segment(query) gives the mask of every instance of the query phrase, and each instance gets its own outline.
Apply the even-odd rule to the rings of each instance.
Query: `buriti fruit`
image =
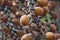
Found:
[[[24,34],[23,30],[18,30],[17,33],[18,38],[21,38]]]
[[[35,15],[39,16],[43,16],[44,12],[43,8],[39,7],[35,7],[34,10]]]
[[[46,40],[54,40],[55,37],[54,33],[51,32],[47,32],[45,35]]]
[[[11,12],[15,14],[17,12],[17,8],[13,6],[10,7]]]
[[[53,9],[55,6],[55,5],[54,1],[48,1],[48,3],[50,3]]]
[[[52,4],[48,3],[48,5],[47,5],[50,11],[52,8]]]
[[[44,11],[45,14],[49,12],[49,8],[46,6],[43,7]]]
[[[56,12],[52,12],[52,17],[55,21],[57,18],[57,13]]]
[[[35,39],[36,40],[38,36],[38,33],[36,31],[32,31],[33,33],[33,35]]]
[[[48,0],[37,0],[39,6],[40,5],[42,7],[46,6],[48,4]]]
[[[18,11],[14,14],[18,17],[21,17],[21,13]]]
[[[20,25],[20,23],[18,19],[13,19],[12,21],[13,25],[18,26]]]
[[[11,33],[10,32],[10,31],[7,26],[3,26],[2,29],[2,31],[6,33],[7,34]]]
[[[21,40],[32,40],[30,38],[30,34],[26,34],[22,36]]]
[[[12,5],[12,1],[10,0],[4,0],[4,5],[8,5],[6,6],[11,7]]]
[[[26,26],[29,24],[29,16],[27,15],[23,15],[22,17],[21,15],[20,21],[21,25]]]
[[[32,28],[35,32],[38,28],[37,24],[33,23],[32,22],[33,27]]]
[[[4,14],[1,18],[1,19],[3,22],[7,22],[7,16],[5,15]]]
[[[54,33],[56,32],[56,26],[54,24],[50,24],[50,31]]]

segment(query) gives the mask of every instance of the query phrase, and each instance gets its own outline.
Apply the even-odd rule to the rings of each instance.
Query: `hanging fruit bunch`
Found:
[[[52,22],[53,20],[56,21],[57,17],[57,15],[53,10],[55,6],[55,3],[53,1],[45,0],[0,0],[0,18],[2,30],[4,34],[2,35],[4,35],[6,39],[5,39],[4,38],[3,36],[3,40],[4,40],[8,39],[6,40],[57,40],[55,39],[59,40],[60,38],[60,34],[59,33],[55,33],[57,32],[57,28],[55,24]]]

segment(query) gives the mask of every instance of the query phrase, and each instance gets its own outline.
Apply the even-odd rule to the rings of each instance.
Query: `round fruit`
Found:
[[[29,24],[29,19],[28,15],[23,15],[22,17],[21,15],[20,21],[21,25],[26,26]]]
[[[4,14],[1,18],[1,19],[3,22],[7,22],[7,16],[5,15]]]
[[[2,31],[6,33],[10,33],[10,31],[7,26],[3,26],[2,29]]]
[[[49,8],[46,6],[43,7],[44,11],[45,14],[49,12]]]
[[[48,0],[37,0],[39,6],[40,5],[42,7],[47,5],[48,4]]]
[[[18,38],[21,38],[24,34],[23,30],[18,30],[17,33]]]
[[[57,15],[54,11],[52,14],[52,17],[55,21],[57,19]]]
[[[30,38],[30,34],[26,34],[22,36],[21,40],[32,40]]]
[[[32,22],[33,27],[32,28],[35,32],[38,28],[37,24],[33,23]]]
[[[4,4],[8,6],[9,7],[13,6],[12,5],[12,1],[10,0],[4,0]]]
[[[45,35],[46,40],[54,40],[55,38],[55,37],[54,33],[50,32],[47,32]]]
[[[39,16],[43,16],[44,12],[43,8],[39,7],[35,7],[34,10],[35,15]]]
[[[17,19],[13,19],[12,22],[15,26],[19,26],[20,24],[19,20]]]
[[[51,32],[55,33],[56,31],[56,26],[54,24],[50,24],[50,28]]]
[[[33,31],[33,35],[36,40],[38,36],[38,33],[35,31]]]
[[[10,8],[11,12],[15,14],[17,12],[17,8],[13,6],[11,7]]]
[[[18,17],[21,17],[21,15],[19,11],[17,11],[15,15]]]
[[[49,2],[48,5],[47,5],[50,11],[52,8],[52,6]]]
[[[53,9],[55,7],[55,5],[54,1],[48,1],[48,4],[49,2],[52,6]]]

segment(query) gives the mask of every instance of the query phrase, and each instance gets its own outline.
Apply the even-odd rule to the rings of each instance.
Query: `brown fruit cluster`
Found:
[[[37,40],[39,36],[41,36],[42,35],[42,36],[45,36],[45,38],[46,40],[55,40],[57,38],[57,40],[59,40],[60,39],[60,34],[59,33],[56,33],[58,31],[56,30],[56,25],[55,24],[48,24],[48,22],[46,21],[47,20],[47,17],[46,16],[47,13],[50,14],[49,12],[51,12],[55,5],[53,1],[48,1],[48,0],[35,0],[38,5],[37,6],[35,6],[35,3],[34,6],[35,6],[33,10],[31,10],[32,12],[30,13],[30,10],[28,10],[30,6],[28,6],[27,4],[28,4],[28,1],[27,0],[20,0],[18,2],[16,2],[17,0],[0,0],[0,5],[3,5],[4,4],[4,6],[7,6],[7,11],[9,11],[10,10],[10,13],[7,13],[5,12],[6,11],[4,7],[3,11],[2,10],[0,10],[0,16],[1,16],[2,24],[3,25],[2,30],[7,35],[10,35],[6,37],[10,37],[7,40],[15,40],[13,39],[13,36],[11,37],[11,35],[13,35],[13,33],[15,33],[16,32],[17,35],[16,35],[17,37],[16,38],[20,40],[31,40],[31,36],[33,36],[34,40]],[[51,13],[51,17],[52,17],[52,19],[54,19],[54,22],[57,19],[57,16],[56,13],[54,12]],[[46,20],[43,22],[40,19],[42,19],[44,17],[46,18]],[[48,31],[47,27],[51,29]],[[26,3],[24,2],[27,1]],[[33,5],[33,3],[31,3]],[[7,14],[9,14],[8,16]],[[19,4],[19,3],[21,3]],[[24,5],[24,4],[26,4]],[[8,10],[8,9],[10,9]],[[41,17],[39,18],[39,17]],[[13,28],[15,28],[13,29]],[[15,30],[15,29],[17,29]],[[11,33],[11,32],[13,32]],[[27,32],[25,33],[25,32]],[[43,33],[41,34],[41,33]],[[33,34],[31,35],[31,34]],[[27,6],[26,6],[27,5]],[[27,6],[28,6],[28,7]],[[4,26],[5,25],[5,26]],[[41,26],[41,27],[40,26]],[[40,35],[41,34],[41,35]],[[42,34],[43,34],[43,35]],[[14,36],[15,36],[15,35]]]

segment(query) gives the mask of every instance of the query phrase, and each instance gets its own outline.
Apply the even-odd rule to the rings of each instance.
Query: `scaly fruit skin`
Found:
[[[55,12],[52,13],[52,17],[55,21],[57,18],[57,13]]]
[[[52,10],[55,6],[55,5],[54,1],[48,1],[48,3],[50,3],[52,7]]]
[[[55,34],[51,32],[47,32],[45,35],[46,40],[54,40],[55,38]]]
[[[7,22],[7,20],[8,20],[6,15],[3,15],[1,18],[1,19],[3,22]]]
[[[37,0],[39,6],[40,5],[42,7],[46,6],[48,4],[48,0]]]
[[[54,24],[50,24],[50,28],[51,32],[55,33],[56,31],[56,26]]]
[[[10,0],[4,0],[4,5],[8,5],[6,6],[11,7],[12,5],[12,1]]]
[[[14,14],[18,17],[21,17],[21,15],[19,11],[18,11]]]
[[[22,17],[21,15],[20,21],[21,25],[26,26],[29,24],[29,16],[27,15],[23,15]]]
[[[17,33],[18,38],[21,38],[24,34],[23,30],[18,30]]]
[[[13,25],[18,26],[20,25],[20,23],[18,19],[13,19],[12,21]]]
[[[16,13],[18,9],[16,7],[12,6],[11,5],[10,9],[13,14],[15,14]]]
[[[49,2],[48,5],[47,5],[50,11],[52,8],[52,6]]]
[[[43,7],[44,11],[45,14],[49,12],[49,8],[46,6]]]
[[[38,36],[38,33],[35,31],[33,31],[33,35],[35,39],[36,40]]]
[[[35,7],[34,10],[35,15],[39,16],[43,16],[44,12],[43,8],[39,7]]]
[[[21,40],[32,40],[30,38],[30,34],[26,34],[22,36]]]
[[[38,28],[37,24],[33,23],[32,22],[33,28],[32,28],[35,32]]]
[[[6,34],[10,34],[10,31],[7,26],[3,26],[2,31],[6,33]]]

